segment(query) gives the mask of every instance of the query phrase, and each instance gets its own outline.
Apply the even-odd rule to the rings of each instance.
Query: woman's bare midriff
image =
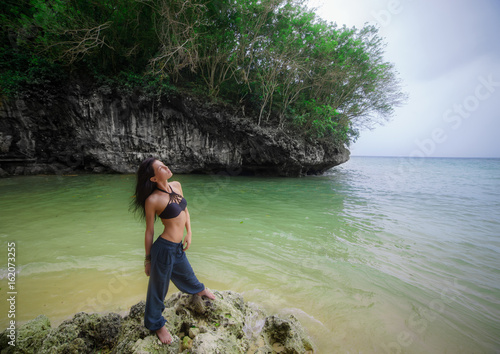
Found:
[[[164,230],[160,237],[172,242],[177,243],[181,242],[183,238],[186,220],[186,212],[182,211],[178,216],[172,219],[161,219],[164,226]]]

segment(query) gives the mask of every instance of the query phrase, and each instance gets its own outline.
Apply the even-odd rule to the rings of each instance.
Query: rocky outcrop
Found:
[[[176,293],[165,302],[166,307],[163,314],[168,321],[166,325],[175,340],[169,345],[162,345],[154,334],[143,327],[143,319],[145,303],[141,302],[133,306],[125,317],[112,313],[103,315],[95,314],[78,313],[70,320],[65,321],[56,328],[52,328],[47,317],[42,315],[19,328],[15,340],[16,347],[9,345],[10,338],[7,330],[0,335],[0,352],[5,353],[97,353],[101,352],[120,353],[234,353],[314,353],[313,347],[297,319],[292,316],[285,318],[266,315],[263,310],[244,302],[241,295],[230,291],[214,292],[216,300],[203,299],[199,296]]]
[[[349,159],[349,151],[344,147],[338,147],[325,143],[312,143],[299,136],[280,129],[260,127],[229,106],[205,102],[193,96],[175,94],[153,100],[140,94],[118,95],[106,90],[87,92],[79,86],[73,86],[63,95],[42,100],[22,99],[3,102],[0,106],[0,175],[10,175],[48,173],[68,173],[76,171],[129,173],[135,171],[140,161],[149,156],[156,156],[168,164],[175,173],[215,173],[296,176],[321,173]]]

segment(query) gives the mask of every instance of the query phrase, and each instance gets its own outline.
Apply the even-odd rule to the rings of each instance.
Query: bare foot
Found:
[[[209,298],[210,299],[215,300],[215,295],[207,288],[204,289],[204,290],[196,294],[202,297],[205,296]]]
[[[159,339],[162,343],[163,344],[169,344],[172,342],[172,338],[169,332],[165,326],[163,326],[163,327],[155,331]]]

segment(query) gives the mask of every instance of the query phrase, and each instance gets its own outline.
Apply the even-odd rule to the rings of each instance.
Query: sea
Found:
[[[191,217],[193,240],[187,255],[198,277],[211,290],[230,290],[243,294],[244,300],[262,307],[270,314],[297,317],[314,344],[316,353],[500,353],[500,159],[355,157],[321,175],[296,178],[270,178],[241,176],[234,170],[214,175],[173,175],[172,180],[181,181]],[[14,319],[17,327],[42,314],[48,316],[54,328],[80,311],[95,313],[115,312],[125,315],[131,306],[145,298],[148,279],[144,272],[144,223],[129,210],[135,183],[135,175],[82,175],[9,176],[0,180],[0,289],[1,331]],[[160,235],[162,224],[158,220],[154,232]],[[178,290],[171,284],[168,296]],[[14,296],[14,306],[7,300]]]

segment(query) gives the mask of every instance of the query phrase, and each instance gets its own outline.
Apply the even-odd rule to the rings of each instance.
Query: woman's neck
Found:
[[[162,189],[168,191],[170,189],[168,185],[168,180],[165,181],[157,182],[156,186],[158,189]]]

